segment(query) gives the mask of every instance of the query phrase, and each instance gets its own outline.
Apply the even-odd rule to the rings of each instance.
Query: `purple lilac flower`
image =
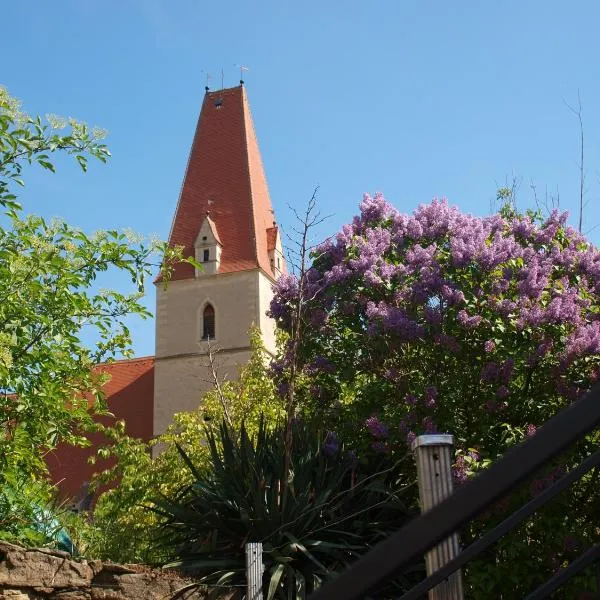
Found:
[[[310,373],[319,373],[317,372],[330,373],[335,371],[335,366],[331,363],[327,357],[319,355],[313,361],[308,369]]]
[[[385,439],[388,437],[389,433],[388,427],[382,422],[379,419],[376,415],[372,415],[372,416],[366,419],[365,424],[370,434],[374,437],[380,439]]]
[[[500,302],[498,309],[498,312],[503,316],[507,317],[508,316],[517,309],[517,305],[515,302],[505,299]]]
[[[484,344],[484,350],[486,353],[490,353],[494,351],[496,347],[496,346],[495,342],[491,340],[487,340]]]
[[[505,384],[509,384],[514,368],[514,359],[510,358],[503,362],[500,368],[500,375],[501,381]]]
[[[433,408],[436,406],[437,396],[438,394],[436,386],[430,386],[425,389],[424,400],[425,398],[425,406],[428,408]]]
[[[405,311],[382,302],[376,303],[369,301],[366,308],[366,315],[370,320],[380,322],[385,329],[395,332],[403,339],[407,341],[416,339],[422,337],[424,333],[424,327],[407,316]]]
[[[429,417],[425,417],[422,423],[425,433],[429,434],[438,433],[437,428],[435,424],[431,418]]]
[[[277,393],[279,397],[284,398],[288,395],[289,391],[289,383],[286,381],[279,381],[276,385],[276,393]]]
[[[328,432],[325,439],[323,446],[323,452],[326,456],[330,457],[335,455],[338,451],[340,446],[339,441],[336,436],[334,432]]]
[[[406,442],[409,447],[409,449],[412,445],[417,436],[413,431],[409,431],[406,436]]]
[[[460,346],[456,340],[456,338],[452,336],[447,334],[442,333],[434,335],[434,341],[442,347],[447,349],[454,353],[458,353],[460,350]]]
[[[525,217],[512,220],[511,228],[513,234],[521,236],[525,238],[529,238],[535,230],[535,226],[530,217]]]
[[[437,338],[438,342],[458,349],[462,338],[454,339],[443,326],[443,315],[453,315],[447,308],[454,307],[457,321],[465,328],[478,326],[482,317],[465,304],[465,294],[477,294],[477,290],[459,287],[463,267],[480,269],[488,279],[481,291],[487,300],[486,319],[503,321],[509,336],[516,328],[540,331],[548,325],[568,325],[564,340],[538,340],[518,356],[534,366],[552,352],[559,364],[552,376],[557,390],[566,397],[574,399],[582,390],[566,381],[566,369],[587,356],[600,353],[600,317],[594,312],[595,298],[600,292],[600,252],[573,228],[566,226],[565,215],[555,212],[540,227],[528,217],[506,219],[498,215],[482,219],[464,214],[443,200],[420,206],[412,216],[400,214],[387,203],[380,193],[373,197],[365,196],[361,205],[361,213],[336,236],[320,246],[320,272],[313,268],[307,275],[310,291],[317,292],[317,300],[308,314],[308,320],[317,327],[331,310],[343,315],[358,314],[371,334],[392,333],[391,344],[410,342],[443,333],[447,338]],[[298,294],[297,279],[283,275],[276,284],[271,313],[285,329],[291,321],[291,311]],[[481,379],[497,388],[510,387],[514,366],[509,362],[487,362],[481,372]],[[483,343],[486,355],[494,354],[493,339]],[[500,410],[503,403],[491,399],[488,409]],[[320,294],[324,286],[338,286],[330,295]],[[357,291],[356,283],[378,286]],[[594,368],[591,364],[584,375],[591,379]],[[350,295],[344,296],[347,281]]]
[[[406,261],[408,265],[414,269],[419,268],[428,267],[432,265],[435,259],[434,257],[437,249],[435,243],[423,248],[420,244],[415,244],[406,254]]]
[[[457,321],[464,327],[468,329],[474,328],[482,322],[482,317],[478,315],[470,316],[469,315],[466,310],[462,309],[457,314]]]
[[[425,397],[427,398],[436,399],[438,395],[438,391],[436,387],[432,385],[425,388]]]
[[[569,337],[567,342],[565,351],[568,362],[571,362],[576,359],[591,354],[596,354],[600,352],[600,322],[596,321],[577,328]]]
[[[364,221],[377,221],[381,219],[386,219],[392,217],[397,214],[396,209],[386,201],[382,193],[378,192],[373,198],[368,194],[364,194],[363,199],[360,205],[361,216]]]
[[[441,324],[442,320],[442,313],[438,307],[425,306],[424,311],[424,319],[429,323],[433,325],[437,325]]]
[[[526,437],[529,438],[536,434],[537,429],[535,425],[531,424],[529,424],[526,429]]]
[[[421,225],[418,221],[413,218],[409,218],[406,228],[406,232],[408,236],[414,240],[419,240],[423,234],[423,229]]]
[[[470,450],[468,453],[469,458],[474,462],[479,462],[480,458],[480,457],[479,453],[475,450]]]
[[[538,364],[551,350],[553,346],[553,340],[545,340],[539,344],[528,360],[528,364],[531,366]]]
[[[497,391],[496,393],[497,397],[502,399],[507,397],[509,394],[509,389],[505,386],[501,386]]]
[[[466,464],[465,459],[463,455],[459,455],[452,469],[455,482],[460,485],[466,482],[468,478]]]
[[[407,394],[405,397],[405,401],[407,405],[411,406],[415,406],[418,402],[418,398],[415,395],[411,394]]]
[[[388,380],[389,381],[395,381],[399,378],[399,373],[397,369],[393,368],[386,368],[383,374],[384,378]]]

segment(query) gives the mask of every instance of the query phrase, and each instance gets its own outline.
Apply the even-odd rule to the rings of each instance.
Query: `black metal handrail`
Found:
[[[563,491],[593,468],[600,466],[600,451],[597,451],[580,465],[558,480],[521,508],[513,513],[481,538],[463,550],[453,559],[399,598],[399,600],[417,600],[428,591],[444,580],[474,557],[478,555],[494,543],[542,506],[546,504],[557,495]]]
[[[390,579],[405,566],[419,559],[429,550],[481,513],[498,499],[510,492],[531,475],[575,442],[600,425],[600,385],[597,385],[581,398],[554,416],[530,438],[509,451],[488,469],[458,489],[442,503],[410,522],[357,561],[347,570],[312,594],[309,600],[358,600],[363,598],[373,589]],[[547,501],[578,478],[569,473],[541,495]],[[473,545],[486,541],[487,547],[510,529],[503,530],[512,516]],[[597,465],[598,454],[594,454],[573,472],[583,473]],[[427,585],[420,590],[421,594],[441,581],[436,572],[422,583]],[[444,579],[469,559],[458,561],[463,554],[453,560],[454,568],[450,571],[450,562],[444,569]],[[534,499],[519,511],[535,509],[540,505]],[[594,548],[586,553],[586,565],[596,556]],[[567,570],[580,570],[582,562],[574,561]],[[528,515],[515,517],[513,526]],[[411,590],[404,598],[414,598]],[[549,585],[557,576],[543,585]],[[537,595],[531,598],[545,597]]]

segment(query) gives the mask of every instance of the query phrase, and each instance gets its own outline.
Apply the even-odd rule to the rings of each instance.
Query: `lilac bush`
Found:
[[[510,445],[530,435],[561,408],[580,396],[600,376],[600,252],[567,222],[567,215],[556,211],[544,219],[535,213],[518,214],[507,208],[490,217],[473,217],[439,199],[417,208],[412,215],[401,214],[379,194],[363,198],[359,214],[334,237],[316,248],[303,299],[298,299],[298,284],[292,275],[278,281],[270,311],[282,329],[289,330],[298,301],[303,303],[299,356],[303,372],[310,381],[299,404],[346,441],[353,440],[356,448],[378,452],[404,451],[417,434],[446,431],[455,435],[459,459],[455,467],[458,482],[463,481],[483,461],[495,460]],[[274,366],[280,381],[284,383],[287,370],[285,349]]]
[[[398,212],[380,195],[366,196],[360,206],[360,215],[315,252],[306,293],[300,353],[307,372],[322,391],[314,400],[314,410],[327,412],[341,395],[352,393],[352,410],[361,422],[375,413],[391,431],[404,422],[403,436],[432,429],[459,432],[467,444],[486,446],[494,437],[493,426],[500,421],[525,429],[530,425],[540,425],[561,406],[579,396],[600,374],[600,317],[597,299],[600,288],[600,252],[566,222],[566,215],[555,212],[543,221],[534,215],[500,214],[484,218],[464,214],[441,199],[420,207],[410,216]],[[279,280],[270,312],[284,329],[289,326],[298,286],[292,275]]]

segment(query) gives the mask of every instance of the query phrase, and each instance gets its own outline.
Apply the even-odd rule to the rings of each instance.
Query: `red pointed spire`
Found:
[[[273,225],[273,213],[266,179],[244,86],[206,93],[198,122],[178,203],[169,238],[170,246],[183,246],[186,256],[194,256],[194,244],[200,228],[208,212],[222,244],[219,273],[225,273],[260,268],[273,277],[268,251],[267,232]],[[183,263],[176,265],[172,279],[194,278],[194,267]]]

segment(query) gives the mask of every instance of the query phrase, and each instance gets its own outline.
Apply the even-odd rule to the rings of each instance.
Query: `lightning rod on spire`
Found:
[[[205,73],[205,91],[209,91],[209,80],[211,79],[211,75],[208,71],[204,70],[201,70],[202,73]]]
[[[248,67],[247,67],[243,65],[234,65],[237,66],[240,70],[240,84],[243,85],[244,85],[244,80],[243,75],[244,71],[248,71],[249,70]]]

